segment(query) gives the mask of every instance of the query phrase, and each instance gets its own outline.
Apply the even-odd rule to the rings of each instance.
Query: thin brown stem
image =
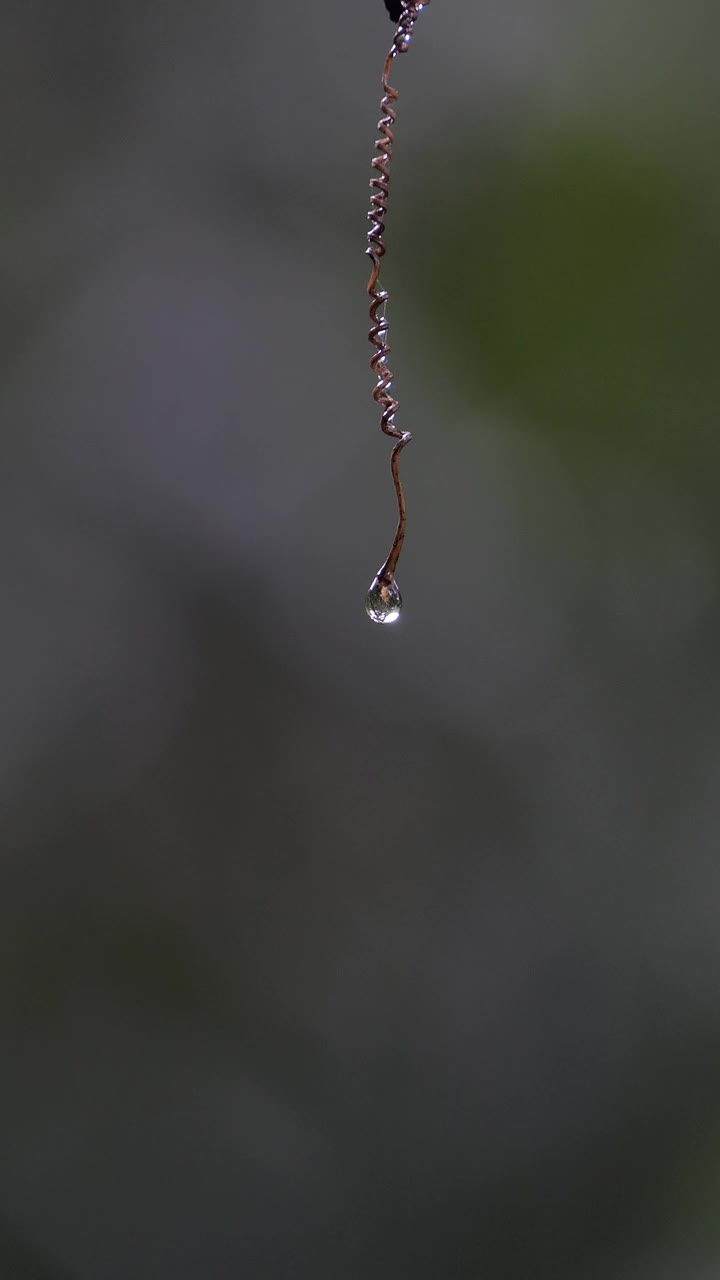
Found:
[[[370,323],[369,340],[374,349],[370,365],[377,379],[372,396],[381,410],[380,426],[384,433],[396,440],[391,456],[391,470],[398,506],[398,522],[391,549],[377,576],[380,581],[392,582],[405,537],[407,519],[405,498],[399,470],[399,454],[412,437],[410,432],[401,430],[394,424],[399,402],[392,393],[393,376],[388,363],[389,350],[387,308],[389,292],[380,286],[381,261],[386,252],[385,233],[396,114],[394,108],[399,93],[388,82],[394,58],[409,48],[414,26],[422,10],[430,0],[423,3],[402,0],[403,9],[393,42],[386,58],[382,78],[381,115],[372,163],[370,223],[367,252],[372,264],[367,289],[371,301],[369,309]]]

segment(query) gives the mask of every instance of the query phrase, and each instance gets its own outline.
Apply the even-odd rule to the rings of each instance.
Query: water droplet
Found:
[[[387,578],[378,575],[373,581],[369,589],[365,603],[366,611],[371,620],[377,623],[384,624],[394,623],[399,617],[402,609],[402,599],[399,589],[393,577]]]

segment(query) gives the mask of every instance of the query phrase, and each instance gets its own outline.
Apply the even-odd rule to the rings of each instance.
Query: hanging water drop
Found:
[[[395,622],[400,616],[402,608],[402,596],[393,576],[389,577],[378,575],[373,581],[367,594],[365,605],[367,614],[374,623],[387,624]]]

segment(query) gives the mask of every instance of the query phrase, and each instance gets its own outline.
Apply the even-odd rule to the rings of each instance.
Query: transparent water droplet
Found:
[[[402,608],[402,599],[400,591],[394,578],[385,578],[378,575],[373,581],[367,594],[365,605],[367,613],[371,620],[380,624],[387,624],[395,622],[399,618]]]

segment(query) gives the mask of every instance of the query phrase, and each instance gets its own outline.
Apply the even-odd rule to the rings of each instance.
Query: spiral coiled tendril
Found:
[[[391,471],[398,504],[398,524],[390,552],[371,586],[371,596],[384,606],[395,600],[398,604],[393,619],[399,612],[399,593],[393,578],[406,532],[406,504],[399,472],[399,454],[412,437],[410,432],[400,430],[395,421],[399,403],[392,392],[393,376],[388,363],[389,350],[387,308],[389,292],[380,287],[381,261],[386,252],[385,236],[390,174],[396,117],[394,106],[399,94],[388,82],[394,57],[410,48],[414,26],[422,10],[430,1],[401,0],[402,9],[394,38],[386,59],[382,79],[381,115],[372,163],[373,175],[370,181],[371,194],[367,253],[372,263],[367,289],[370,300],[369,314],[371,325],[368,338],[374,349],[370,364],[377,380],[372,396],[381,410],[381,430],[396,441],[391,456]],[[368,611],[375,621],[389,620],[376,616],[379,610],[368,607]]]

